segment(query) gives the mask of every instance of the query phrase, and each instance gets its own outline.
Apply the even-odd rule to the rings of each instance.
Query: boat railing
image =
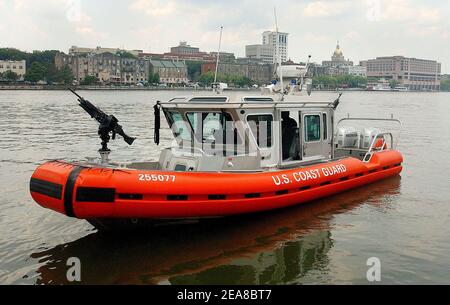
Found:
[[[338,128],[342,122],[349,121],[364,121],[385,122],[389,122],[396,123],[399,125],[399,129],[397,137],[392,146],[393,150],[397,147],[401,133],[403,128],[403,124],[402,123],[399,119],[395,119],[393,114],[391,114],[391,118],[380,118],[354,117],[355,118],[350,117],[349,113],[347,118],[340,119],[337,124]]]
[[[363,162],[368,163],[371,159],[373,155],[373,153],[378,152],[387,151],[385,150],[393,149],[394,145],[394,138],[392,133],[390,132],[386,132],[382,133],[379,133],[375,135],[369,148],[363,159]],[[386,138],[390,138],[390,146],[387,145],[388,141]],[[382,142],[381,143],[378,141],[382,140]]]
[[[269,109],[286,108],[334,108],[334,102],[324,101],[275,101],[271,102],[267,101],[261,101],[259,102],[246,100],[238,102],[227,102],[219,103],[212,101],[207,101],[207,99],[201,102],[193,102],[188,99],[179,98],[166,102],[158,102],[165,108],[219,108],[223,109],[225,105],[227,109],[228,108],[259,108]]]

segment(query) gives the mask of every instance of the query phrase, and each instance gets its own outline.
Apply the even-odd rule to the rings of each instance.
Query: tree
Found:
[[[81,83],[81,85],[89,86],[90,85],[94,85],[98,83],[98,81],[97,77],[93,76],[86,76],[84,80]]]
[[[123,50],[121,50],[116,52],[116,55],[122,58],[137,59],[137,57],[131,53]]]
[[[56,80],[57,78],[58,82],[68,85],[73,83],[74,77],[74,75],[70,67],[69,66],[65,66],[63,67],[57,71],[57,75]]]
[[[450,80],[442,80],[441,83],[441,90],[444,91],[450,91]]]
[[[26,60],[28,55],[28,53],[21,51],[17,49],[11,48],[0,48],[0,60],[15,60],[13,61],[20,60]]]
[[[4,78],[9,81],[13,81],[13,82],[18,80],[19,77],[18,74],[10,70],[9,70],[2,74],[3,78]]]
[[[160,77],[158,73],[154,73],[150,72],[148,80],[149,85],[150,84],[159,84],[160,82]]]
[[[200,83],[205,86],[210,86],[214,81],[214,72],[211,71],[200,75],[200,77],[198,79],[199,83]]]
[[[389,85],[390,83],[390,86],[392,89],[399,85],[400,84],[399,81],[395,80],[390,80]]]
[[[367,78],[359,76],[347,75],[338,75],[334,76],[326,75],[322,75],[313,77],[313,86],[316,87],[331,89],[334,89],[338,87],[345,87],[354,88],[361,87],[367,84]]]
[[[201,65],[203,65],[199,62],[193,61],[186,61],[187,70],[188,74],[188,78],[193,81],[199,80],[198,79],[201,74]]]
[[[41,80],[45,80],[47,70],[45,66],[42,64],[38,62],[34,62],[26,73],[25,76],[25,80],[31,82],[37,82]]]

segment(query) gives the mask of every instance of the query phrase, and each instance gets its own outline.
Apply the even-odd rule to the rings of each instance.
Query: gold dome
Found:
[[[343,56],[343,53],[340,48],[339,43],[338,43],[335,51],[334,52],[334,56],[339,56],[337,57]]]

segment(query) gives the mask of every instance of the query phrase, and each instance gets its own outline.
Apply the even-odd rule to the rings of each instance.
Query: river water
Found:
[[[72,257],[80,258],[82,283],[91,284],[366,284],[367,260],[374,256],[381,260],[381,284],[413,283],[426,284],[450,282],[450,93],[402,93],[350,92],[344,94],[336,116],[344,117],[349,113],[358,116],[389,117],[393,114],[404,122],[398,149],[405,155],[404,170],[400,176],[304,205],[273,212],[188,225],[163,227],[139,233],[101,234],[85,221],[71,219],[40,207],[32,201],[29,192],[29,179],[37,165],[48,160],[57,159],[76,160],[95,155],[99,145],[96,133],[96,123],[87,116],[70,93],[61,91],[0,91],[0,284],[66,284],[67,260]],[[114,113],[129,134],[139,138],[130,148],[121,140],[112,143],[112,158],[118,160],[150,160],[158,158],[158,149],[152,144],[153,106],[155,101],[190,93],[165,91],[89,91],[82,94],[107,112]],[[336,93],[317,93],[312,97],[318,100],[335,99]],[[170,144],[170,131],[162,130],[162,147]]]

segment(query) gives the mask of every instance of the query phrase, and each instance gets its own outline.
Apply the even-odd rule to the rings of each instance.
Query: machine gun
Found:
[[[108,144],[111,138],[115,140],[117,134],[123,137],[124,141],[129,145],[132,145],[135,140],[136,139],[125,134],[121,125],[118,124],[118,119],[112,115],[108,115],[99,109],[87,100],[82,97],[73,90],[69,89],[72,93],[78,97],[79,105],[81,107],[93,118],[99,123],[98,135],[99,135],[102,141],[101,143],[102,147],[99,151],[102,157],[102,161],[105,162],[107,161],[107,157],[110,152],[108,148]],[[113,134],[110,136],[111,132]]]

